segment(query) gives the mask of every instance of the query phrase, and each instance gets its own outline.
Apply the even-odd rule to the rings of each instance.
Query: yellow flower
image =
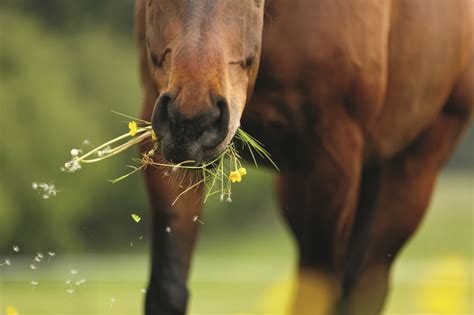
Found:
[[[247,173],[246,168],[242,167],[240,167],[238,171],[241,176],[245,176]]]
[[[157,139],[157,136],[154,130],[152,130],[151,134],[153,142],[154,141],[158,140]]]
[[[138,127],[136,122],[134,121],[130,121],[128,125],[129,129],[129,133],[131,136],[135,136],[138,130]]]
[[[233,171],[231,172],[230,173],[229,178],[232,183],[239,182],[241,182],[241,178],[242,178],[240,173],[238,172],[240,171]]]
[[[8,306],[6,310],[6,315],[17,315],[19,314],[16,308],[12,306]]]

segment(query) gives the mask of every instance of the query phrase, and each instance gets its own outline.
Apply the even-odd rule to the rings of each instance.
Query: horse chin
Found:
[[[211,149],[207,150],[192,150],[193,145],[186,144],[182,144],[178,146],[168,146],[165,142],[165,144],[161,146],[161,155],[165,163],[178,164],[184,163],[187,166],[199,166],[207,164],[216,158],[225,151],[227,144],[225,140],[217,146]],[[182,147],[188,148],[186,150],[176,149],[176,147]]]

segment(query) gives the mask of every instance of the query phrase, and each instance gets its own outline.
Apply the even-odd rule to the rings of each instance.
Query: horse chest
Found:
[[[345,105],[343,100],[347,92],[347,87],[354,74],[350,59],[351,55],[345,54],[336,45],[312,57],[304,56],[304,52],[290,59],[283,51],[274,46],[266,49],[262,55],[261,67],[252,98],[246,107],[242,120],[242,126],[265,144],[280,166],[308,165],[309,161],[316,151],[320,150],[325,131],[329,125],[336,123],[334,119]],[[276,55],[274,51],[281,52]]]

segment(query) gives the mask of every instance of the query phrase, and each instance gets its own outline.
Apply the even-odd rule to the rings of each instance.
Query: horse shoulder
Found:
[[[378,113],[375,123],[371,125],[369,131],[373,154],[380,159],[387,158],[401,151],[415,139],[439,116],[449,97],[456,82],[472,58],[473,52],[473,46],[472,41],[474,33],[472,21],[474,2],[461,0],[453,1],[400,1],[397,6],[392,8],[390,30],[389,52],[387,66],[387,85],[382,110]]]
[[[293,6],[288,2],[289,7],[271,11],[274,15],[265,26],[264,33],[261,71],[255,93],[260,104],[264,103],[262,94],[272,95],[265,98],[274,98],[269,103],[284,103],[286,113],[275,114],[279,109],[268,105],[266,111],[268,116],[277,117],[291,128],[301,128],[300,120],[325,112],[332,107],[344,106],[353,118],[362,128],[374,121],[382,106],[386,88],[390,8],[389,2],[373,1],[354,2],[334,0],[322,0],[309,3],[304,6]],[[312,117],[315,124],[324,123],[324,119]],[[295,116],[294,123],[289,121],[289,116]],[[280,11],[288,14],[279,15]]]

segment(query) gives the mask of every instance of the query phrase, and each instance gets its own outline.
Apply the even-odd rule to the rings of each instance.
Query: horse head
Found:
[[[207,161],[222,152],[230,141],[240,124],[240,119],[248,98],[251,94],[257,74],[261,49],[264,7],[263,0],[148,0],[146,4],[146,40],[148,65],[152,82],[158,93],[152,116],[152,125],[160,141],[163,155],[167,160],[177,163],[187,160],[192,160],[196,163]]]

